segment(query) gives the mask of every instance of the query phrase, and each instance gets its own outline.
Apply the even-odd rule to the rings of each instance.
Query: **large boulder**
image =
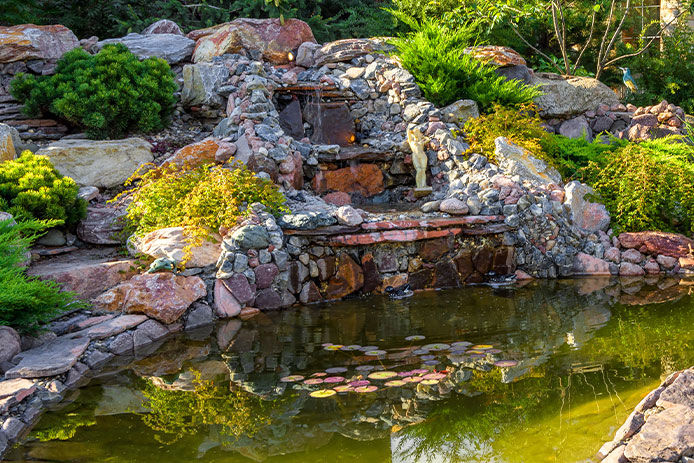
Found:
[[[189,268],[196,268],[209,266],[215,264],[219,258],[221,237],[216,237],[214,241],[209,241],[205,240],[201,245],[192,247],[187,260],[185,249],[189,244],[182,227],[171,227],[153,231],[140,238],[131,239],[135,252],[148,255],[154,258],[159,258],[166,257],[173,260],[178,263],[185,261],[185,266]]]
[[[535,184],[545,185],[561,183],[561,176],[558,171],[540,159],[536,158],[528,151],[510,142],[504,137],[498,137],[495,141],[495,154],[503,171],[509,176],[518,175],[522,181],[529,181]]]
[[[511,48],[502,46],[490,45],[481,45],[479,46],[469,47],[464,50],[464,53],[469,54],[479,60],[498,67],[515,66],[521,65],[524,66],[527,64],[524,58],[517,52]]]
[[[73,178],[80,185],[86,185],[107,188],[113,188],[121,185],[143,164],[153,162],[152,147],[148,142],[140,138],[130,138],[119,140],[100,140],[74,139],[62,140],[52,143],[47,147],[41,149],[35,154],[48,156],[53,164],[60,174]]]
[[[567,77],[551,73],[536,73],[531,80],[531,85],[538,85],[543,94],[535,99],[541,115],[545,117],[566,117],[579,114],[591,110],[595,110],[599,105],[604,104],[611,106],[619,104],[619,100],[616,94],[606,85],[593,78],[572,76]]]
[[[689,256],[694,250],[694,240],[679,234],[653,231],[645,232],[629,232],[621,233],[618,237],[619,242],[622,247],[630,249],[638,249],[647,254],[668,256],[676,258],[685,257]]]
[[[610,217],[606,207],[602,204],[589,201],[584,196],[594,194],[593,188],[578,181],[573,181],[565,186],[565,198],[564,203],[569,205],[573,222],[580,228],[589,232],[606,231],[610,223]]]
[[[226,66],[207,63],[200,63],[192,65],[185,65],[183,69],[183,85],[181,93],[181,100],[183,104],[188,106],[205,105],[216,107],[221,107],[224,103],[224,99],[215,91],[229,79],[230,75],[229,70]]]
[[[21,142],[18,132],[15,128],[5,124],[0,123],[0,162],[11,160],[15,159],[19,153],[17,151]]]
[[[31,24],[26,24],[8,27],[0,26],[0,63],[7,63],[16,61],[39,60],[58,60],[64,53],[80,46],[79,41],[71,30],[61,25],[38,26]]]
[[[162,164],[164,166],[174,164],[180,167],[187,166],[192,167],[196,167],[206,163],[215,163],[217,158],[216,155],[218,151],[228,149],[232,146],[236,146],[214,138],[208,138],[203,140],[183,147],[178,150]]]
[[[7,362],[11,360],[16,355],[21,351],[21,342],[19,334],[12,328],[7,326],[0,326],[0,363]]]
[[[142,35],[165,34],[172,34],[184,36],[183,32],[179,26],[174,21],[163,19],[153,23],[142,31]]]
[[[206,295],[206,288],[204,282],[197,276],[187,277],[170,273],[155,273],[138,275],[102,294],[93,301],[93,307],[98,310],[119,311],[126,313],[141,313],[165,323],[170,324],[176,322],[185,312],[192,303]]]
[[[302,58],[307,64],[311,62],[316,66],[321,66],[328,63],[347,62],[357,57],[373,53],[383,52],[393,50],[393,47],[383,40],[375,39],[343,39],[324,44],[323,46],[312,51],[311,59],[308,59],[309,47],[303,50],[307,56]]]
[[[29,275],[36,276],[43,280],[56,281],[64,291],[73,291],[86,300],[93,298],[135,274],[137,265],[134,260],[126,259],[111,261],[103,259],[89,259],[54,263],[50,261],[44,265],[33,266],[28,270]]]
[[[170,64],[175,64],[188,59],[192,54],[195,47],[195,41],[178,34],[168,33],[155,33],[146,35],[142,34],[132,33],[124,37],[104,40],[97,43],[96,45],[99,50],[108,44],[121,43],[127,47],[130,51],[141,59],[155,57],[164,59]]]
[[[286,19],[283,24],[279,19],[257,19],[239,18],[219,28],[211,34],[198,39],[193,56],[194,63],[211,61],[214,57],[229,53],[238,53],[244,50],[252,54],[259,53],[265,61],[275,64],[285,64],[291,61],[290,53],[294,53],[303,42],[316,42],[309,25],[299,19]]]

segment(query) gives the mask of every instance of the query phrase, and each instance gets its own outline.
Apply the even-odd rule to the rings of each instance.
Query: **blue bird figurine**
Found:
[[[630,69],[628,68],[619,67],[619,68],[623,73],[623,82],[628,89],[633,93],[634,93],[639,90],[638,89],[631,73]]]

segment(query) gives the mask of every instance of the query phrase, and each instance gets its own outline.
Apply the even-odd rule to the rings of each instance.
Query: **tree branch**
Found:
[[[583,55],[586,50],[590,44],[594,33],[597,13],[597,12],[594,8],[592,14],[590,30],[588,38],[585,44],[574,63],[574,65],[572,69],[571,74],[575,74],[578,68]],[[597,1],[595,4],[598,5]]]
[[[547,59],[548,62],[552,64],[552,65],[559,73],[563,73],[562,69],[556,65],[550,57],[546,54],[528,42],[520,33],[517,28],[516,24],[511,23],[511,27],[515,34],[529,47],[534,51],[543,57]]]

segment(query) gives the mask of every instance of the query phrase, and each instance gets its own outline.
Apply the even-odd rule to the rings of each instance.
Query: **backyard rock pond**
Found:
[[[479,286],[417,294],[401,301],[379,296],[264,313],[245,321],[235,319],[178,335],[154,346],[145,358],[121,357],[104,365],[39,419],[33,430],[5,455],[8,462],[136,462],[143,456],[158,461],[246,462],[367,461],[419,462],[488,461],[511,462],[545,461],[588,462],[612,437],[642,398],[665,382],[691,381],[691,371],[671,377],[694,362],[694,307],[688,281],[583,279],[499,287]],[[631,426],[626,451],[641,455],[637,461],[689,461],[684,454],[692,449],[668,444],[668,460],[638,437],[665,406],[651,397],[649,420]],[[684,440],[692,422],[658,426],[661,439]],[[692,416],[691,399],[685,391],[677,410]],[[668,400],[678,402],[676,390]]]

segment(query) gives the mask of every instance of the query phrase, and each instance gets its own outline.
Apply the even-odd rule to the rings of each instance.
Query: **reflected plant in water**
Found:
[[[166,444],[174,443],[186,435],[200,432],[200,428],[206,426],[216,426],[220,434],[235,441],[242,436],[253,436],[261,428],[271,423],[268,413],[269,409],[258,399],[237,388],[228,389],[225,385],[201,378],[200,372],[194,371],[194,391],[167,390],[156,387],[152,382],[148,382],[143,392],[146,399],[145,404],[151,411],[141,418],[149,428],[160,433],[154,436],[160,442]]]
[[[30,436],[44,442],[55,440],[68,440],[74,437],[77,431],[81,427],[86,427],[95,425],[96,421],[91,413],[87,416],[81,413],[73,412],[60,417],[55,423],[50,423],[48,427],[33,432]]]

